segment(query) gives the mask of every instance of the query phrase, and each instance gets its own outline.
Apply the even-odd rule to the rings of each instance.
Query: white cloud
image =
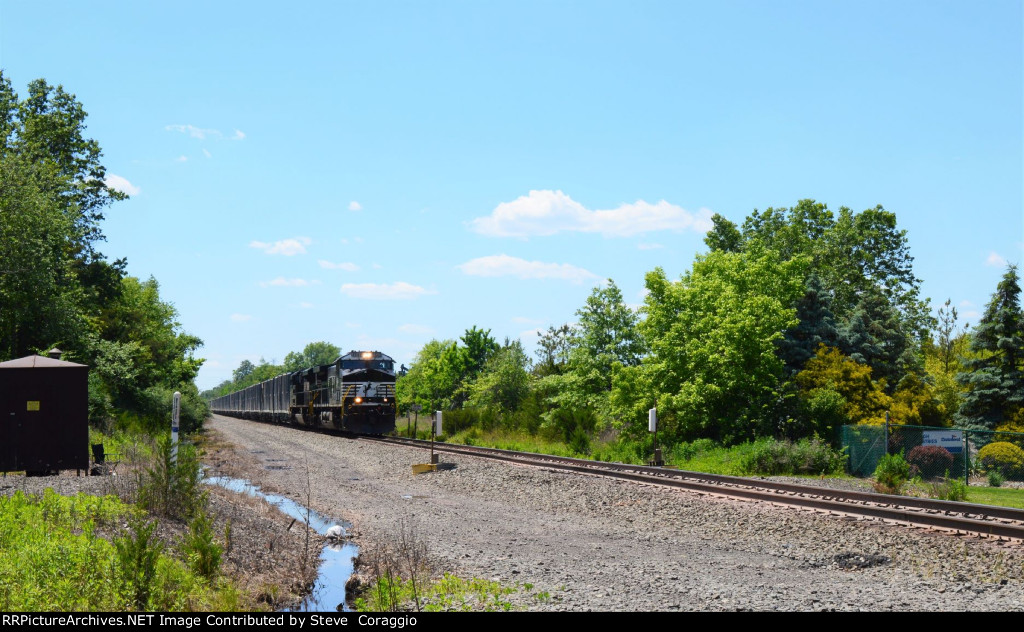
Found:
[[[269,287],[273,286],[280,287],[303,287],[311,285],[317,285],[321,283],[319,280],[308,280],[297,278],[287,279],[283,277],[278,277],[270,281],[259,282],[261,287]]]
[[[321,268],[330,269],[339,269],[352,272],[357,271],[361,268],[356,264],[349,262],[334,263],[326,260],[317,260]]]
[[[176,159],[176,162],[187,162],[188,158],[186,157],[188,156],[182,155]]]
[[[994,251],[991,251],[986,260],[986,265],[996,267],[1005,267],[1007,264],[1007,260],[1003,257],[998,254]]]
[[[551,278],[567,280],[578,284],[585,280],[599,278],[595,274],[570,264],[560,264],[526,260],[501,254],[477,258],[457,266],[461,270],[467,275],[488,277],[509,276],[515,276],[521,279],[536,279]]]
[[[359,211],[363,210],[361,204],[357,201],[354,200],[350,202],[348,206],[348,210],[353,211]]]
[[[303,309],[310,309],[314,307],[314,304],[307,302],[300,302],[298,306]]]
[[[960,317],[968,320],[972,319],[976,319],[980,317],[981,313],[977,311],[972,310],[962,313],[964,314],[959,314]]]
[[[435,330],[426,326],[415,324],[404,324],[398,327],[398,330],[404,333],[417,334],[433,334]]]
[[[109,174],[105,180],[104,183],[107,187],[132,196],[137,195],[141,192],[141,189],[131,183],[126,178],[113,174]]]
[[[342,284],[341,292],[353,298],[376,300],[408,300],[430,294],[435,294],[437,292],[401,281],[390,284],[376,284],[372,283],[356,284]]]
[[[346,328],[351,328],[355,329],[356,328],[360,328],[362,325],[358,323],[349,322],[345,322],[344,324]]]
[[[187,134],[191,137],[202,140],[208,137],[219,137],[223,135],[217,129],[209,129],[199,128],[189,124],[184,125],[169,125],[165,126],[165,130],[170,131],[175,131]]]
[[[511,319],[513,323],[526,324],[539,324],[543,322],[542,320],[534,319],[520,316],[516,316]]]
[[[539,338],[545,331],[541,328],[532,329],[520,332],[519,337],[521,339],[527,339],[536,337]]]
[[[183,133],[193,138],[204,140],[208,138],[215,139],[222,139],[226,137],[220,130],[209,128],[201,128],[189,124],[165,125],[165,131],[173,131]],[[234,140],[242,140],[247,136],[237,128],[229,139]]]
[[[212,158],[212,155],[207,149],[203,148],[202,151],[205,157],[208,158]]]
[[[469,224],[475,232],[490,236],[515,237],[546,236],[565,231],[598,233],[606,237],[623,237],[660,230],[692,230],[702,233],[712,229],[711,212],[705,208],[693,213],[663,200],[655,204],[640,200],[632,204],[623,204],[612,210],[589,210],[561,191],[531,190],[529,194],[514,201],[499,204],[489,216],[476,218]]]
[[[230,320],[234,322],[245,322],[251,320],[252,316],[247,314],[243,314],[235,313],[230,316]]]
[[[648,250],[661,249],[664,247],[662,244],[654,243],[639,243],[637,247],[640,250]]]
[[[972,302],[968,300],[962,300],[959,304],[960,307],[969,307],[974,306]]]
[[[250,242],[249,246],[253,248],[261,249],[267,254],[279,254],[287,256],[291,256],[299,254],[306,254],[305,246],[311,245],[312,241],[309,237],[298,237],[294,238],[290,238],[271,243],[256,241]]]

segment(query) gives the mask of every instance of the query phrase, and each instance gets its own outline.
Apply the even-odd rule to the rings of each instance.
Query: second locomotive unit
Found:
[[[283,374],[233,393],[214,399],[211,403],[211,412],[247,419],[284,422],[319,428],[332,428],[367,434],[384,434],[394,430],[396,414],[395,389],[396,376],[393,358],[378,351],[350,351],[332,363]]]

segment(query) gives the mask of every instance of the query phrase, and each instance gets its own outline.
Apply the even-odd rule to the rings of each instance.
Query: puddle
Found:
[[[355,545],[345,542],[326,545],[321,552],[319,572],[312,591],[300,605],[289,611],[302,612],[324,612],[347,611],[345,585],[353,570],[353,561],[359,551]],[[302,522],[308,521],[309,526],[320,535],[326,535],[329,528],[339,524],[346,530],[352,525],[322,515],[286,497],[262,492],[259,487],[246,480],[220,476],[209,476],[203,479],[205,483],[218,485],[229,490],[263,499],[277,508],[285,514]]]

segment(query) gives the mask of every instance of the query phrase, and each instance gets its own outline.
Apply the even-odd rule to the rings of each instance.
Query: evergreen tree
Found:
[[[1020,285],[1016,267],[1011,265],[1000,282],[980,321],[971,335],[970,350],[978,356],[966,362],[967,371],[957,375],[957,380],[968,388],[955,419],[956,425],[967,428],[992,429],[1011,419],[1024,405],[1024,321],[1020,301]]]
[[[796,313],[799,323],[785,332],[783,338],[777,342],[778,355],[785,362],[787,374],[791,376],[803,370],[808,360],[815,356],[819,346],[823,344],[830,347],[836,347],[839,335],[834,316],[831,310],[831,300],[824,288],[818,275],[811,272],[803,295],[796,303]]]
[[[885,391],[891,395],[900,381],[908,371],[918,371],[913,342],[905,324],[886,298],[876,292],[870,292],[860,302],[840,329],[840,349],[853,359],[871,367],[873,378],[886,381]]]

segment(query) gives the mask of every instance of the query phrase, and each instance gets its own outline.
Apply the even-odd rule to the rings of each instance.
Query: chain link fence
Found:
[[[918,476],[925,481],[951,477],[962,479],[969,484],[971,476],[999,476],[1006,480],[1024,481],[1024,433],[1004,432],[889,424],[876,426],[843,426],[841,434],[842,444],[849,456],[847,467],[850,474],[862,477],[871,477],[883,455],[902,453],[911,467],[911,476]]]

